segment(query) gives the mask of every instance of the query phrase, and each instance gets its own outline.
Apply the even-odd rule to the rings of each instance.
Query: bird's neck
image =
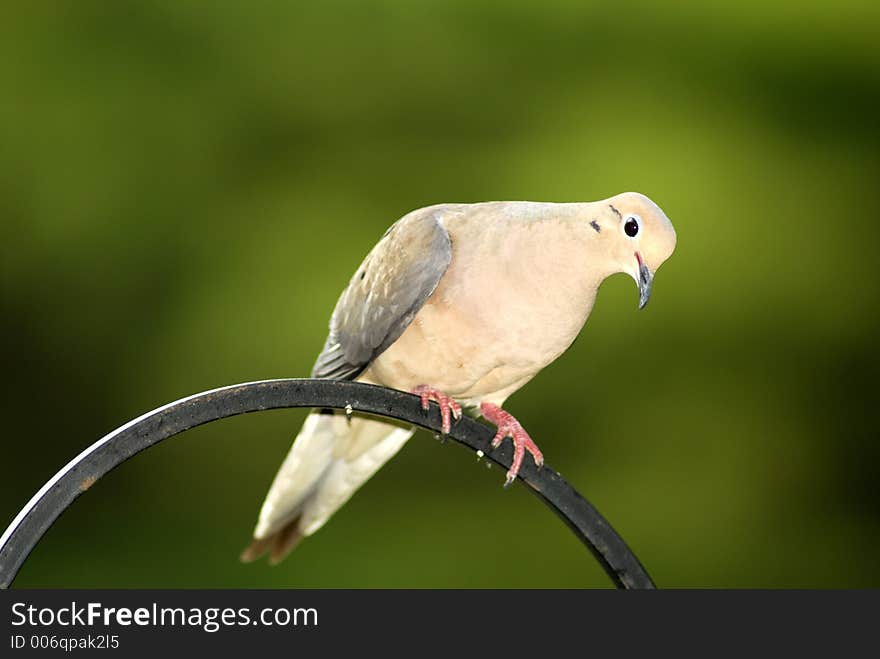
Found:
[[[508,272],[514,286],[530,293],[533,299],[540,299],[544,308],[568,309],[571,319],[582,326],[593,307],[598,289],[603,280],[612,273],[607,272],[607,259],[602,258],[602,246],[597,233],[573,205],[559,204],[558,211],[536,220],[518,223],[511,227],[504,249],[508,253],[500,259],[511,266]]]

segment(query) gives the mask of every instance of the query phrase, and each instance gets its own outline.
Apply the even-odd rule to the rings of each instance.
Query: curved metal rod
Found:
[[[438,433],[441,426],[439,410],[434,404],[429,411],[422,410],[419,397],[400,391],[348,381],[296,379],[280,379],[233,385],[193,395],[166,405],[133,420],[97,441],[65,466],[37,492],[0,537],[0,588],[8,588],[32,549],[61,513],[82,493],[108,472],[137,453],[165,439],[202,424],[240,414],[272,409],[302,407],[336,408],[375,414],[407,422]],[[546,466],[538,470],[531,460],[525,460],[518,477],[564,521],[580,540],[588,547],[618,588],[653,588],[654,584],[631,550],[600,513],[556,472]],[[513,455],[509,441],[494,451],[490,445],[494,433],[487,426],[466,417],[453,425],[449,437],[472,450],[483,452],[489,460],[508,470]]]

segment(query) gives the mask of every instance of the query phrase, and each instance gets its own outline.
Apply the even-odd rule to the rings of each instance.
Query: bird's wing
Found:
[[[312,371],[312,376],[318,378],[354,379],[404,332],[429,296],[433,293],[450,262],[452,253],[450,236],[442,223],[444,208],[436,206],[415,211],[403,217],[390,228],[361,264],[339,299],[331,317],[329,335]]]

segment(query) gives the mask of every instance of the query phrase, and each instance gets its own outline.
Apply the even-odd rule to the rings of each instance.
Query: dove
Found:
[[[544,456],[518,420],[503,407],[507,398],[563,353],[580,333],[593,307],[600,284],[611,275],[625,272],[637,282],[640,309],[648,303],[656,270],[673,254],[677,233],[661,208],[643,194],[627,192],[596,202],[561,203],[521,201],[438,204],[415,210],[393,223],[357,269],[332,312],[327,339],[313,367],[312,377],[359,381],[419,394],[425,410],[432,401],[439,405],[444,434],[466,409],[497,426],[493,447],[508,438],[514,443],[514,457],[504,484],[515,480],[527,452],[539,467]],[[374,418],[352,417],[330,410],[311,411],[273,481],[261,509],[250,546],[240,556],[249,562],[268,552],[270,563],[277,563],[303,538],[314,534],[383,465],[397,453],[415,431]]]

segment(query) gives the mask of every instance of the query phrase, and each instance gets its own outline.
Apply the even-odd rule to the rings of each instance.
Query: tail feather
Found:
[[[371,418],[355,417],[349,420],[345,416],[314,412],[309,415],[274,480],[260,512],[252,543],[241,554],[241,561],[250,562],[269,552],[270,563],[276,564],[293,549],[302,538],[316,532],[354,493],[367,480],[401,448],[414,431]]]
[[[270,565],[274,565],[280,562],[286,555],[292,551],[304,536],[298,529],[299,518],[297,517],[282,528],[271,535],[261,539],[254,539],[248,547],[241,553],[240,558],[241,562],[249,563],[258,559],[268,552]]]
[[[275,477],[262,506],[254,533],[254,538],[259,540],[273,535],[300,516],[302,505],[312,493],[332,461],[337,432],[334,426],[335,415],[327,415],[313,412],[306,419],[292,446]]]
[[[346,503],[357,490],[380,468],[399,451],[414,432],[414,428],[402,428],[370,419],[358,419],[362,424],[370,424],[369,433],[379,436],[368,448],[350,458],[343,456],[335,459],[328,468],[315,489],[314,493],[303,506],[299,526],[305,535],[311,535],[323,526],[336,510]]]

